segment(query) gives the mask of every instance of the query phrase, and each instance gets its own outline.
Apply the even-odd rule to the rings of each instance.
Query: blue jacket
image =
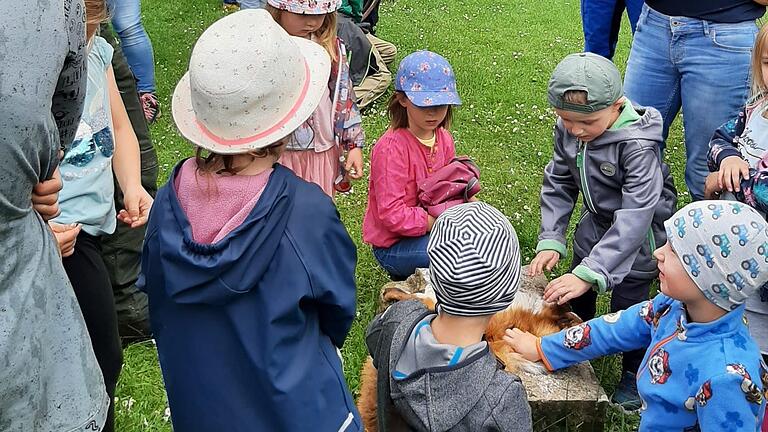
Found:
[[[563,368],[582,361],[618,352],[648,348],[637,375],[637,385],[642,402],[640,431],[759,431],[765,409],[765,399],[763,392],[768,376],[758,348],[750,336],[744,315],[743,305],[711,323],[688,323],[683,303],[659,293],[654,299],[640,303],[626,310],[606,315],[541,339],[539,349],[546,366],[551,370]]]
[[[244,431],[362,431],[361,422],[346,384],[337,348],[342,346],[355,316],[356,294],[355,278],[356,250],[331,200],[316,185],[305,182],[283,167],[277,164],[262,195],[244,222],[216,244],[199,244],[192,240],[191,227],[179,203],[172,183],[182,163],[178,164],[168,183],[159,190],[150,215],[143,255],[141,284],[149,296],[151,321],[175,429],[179,432]]]

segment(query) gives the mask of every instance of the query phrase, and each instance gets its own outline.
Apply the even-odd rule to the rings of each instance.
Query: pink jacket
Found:
[[[404,237],[418,237],[427,233],[427,211],[419,206],[418,191],[418,183],[430,176],[433,172],[448,164],[455,156],[454,142],[449,132],[441,128],[436,131],[436,143],[432,150],[420,143],[406,128],[387,131],[377,142],[372,150],[368,202],[362,229],[364,242],[376,247],[389,247]]]

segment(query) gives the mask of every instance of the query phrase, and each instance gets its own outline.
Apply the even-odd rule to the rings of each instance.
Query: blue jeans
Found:
[[[715,130],[733,117],[745,103],[749,90],[751,52],[757,31],[757,25],[751,21],[732,24],[715,23],[694,18],[666,16],[645,5],[639,19],[626,70],[624,91],[627,97],[636,104],[654,107],[659,110],[664,120],[663,136],[666,141],[670,125],[682,106],[686,153],[685,181],[694,200],[702,199],[704,182],[708,172],[706,160],[710,141]]]
[[[112,16],[112,25],[120,39],[122,50],[137,81],[137,88],[139,92],[156,92],[154,58],[152,45],[141,21],[141,15],[140,0],[106,0]]]
[[[413,274],[417,268],[426,268],[429,264],[429,259],[427,255],[427,246],[429,239],[429,234],[419,237],[412,237],[404,238],[388,248],[383,248],[373,247],[373,253],[378,262],[390,276],[393,280],[402,280]]]
[[[240,8],[241,10],[246,9],[258,9],[265,8],[268,1],[264,0],[240,0]]]
[[[637,21],[641,12],[644,0],[581,0],[581,13],[585,43],[584,51],[598,54],[609,59],[613,57],[617,44],[623,12],[626,8],[632,32],[634,33]]]

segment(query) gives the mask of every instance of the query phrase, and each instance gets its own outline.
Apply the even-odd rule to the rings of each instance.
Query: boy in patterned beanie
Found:
[[[368,327],[366,342],[377,371],[378,430],[427,430],[474,431],[481,430],[532,431],[531,415],[525,391],[518,377],[504,371],[482,337],[493,314],[507,308],[513,300],[519,284],[520,264],[519,244],[514,229],[503,214],[486,203],[474,202],[455,206],[445,211],[435,222],[427,249],[430,261],[430,278],[437,296],[437,313],[428,310],[421,302],[412,300],[395,303],[384,313],[376,317]]]
[[[641,401],[641,431],[673,430],[678,431],[759,431],[765,409],[766,369],[757,346],[750,336],[744,313],[744,301],[768,281],[768,224],[755,210],[741,203],[720,201],[699,201],[687,205],[666,221],[667,243],[654,252],[660,274],[660,293],[653,299],[542,338],[514,329],[508,330],[505,340],[518,352],[531,361],[541,360],[549,370],[556,370],[586,360],[618,352],[642,348],[647,350],[636,378]]]

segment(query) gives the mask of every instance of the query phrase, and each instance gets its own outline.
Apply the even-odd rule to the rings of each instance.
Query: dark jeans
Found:
[[[140,271],[140,259],[145,231],[145,227],[132,229],[124,224],[118,223],[115,233],[101,237],[104,261],[108,270],[114,293],[121,335],[125,338],[136,336],[134,327],[137,323],[148,322],[148,306],[146,295],[134,286]],[[158,166],[157,156],[151,140],[150,133],[138,95],[135,79],[109,25],[101,25],[101,34],[114,48],[112,64],[118,87],[124,104],[140,147],[141,163],[141,177],[142,185],[148,193],[154,197],[157,190]],[[119,185],[115,179],[115,205],[118,210],[123,208],[123,198]]]
[[[643,0],[581,0],[581,12],[585,42],[584,51],[595,53],[612,60],[617,45],[623,13],[626,8],[630,24],[633,33],[643,5]]]
[[[106,267],[102,258],[99,238],[81,231],[76,241],[73,255],[62,259],[63,264],[80,306],[91,341],[93,349],[104,379],[106,391],[110,398],[110,405],[106,423],[102,431],[107,432],[114,432],[114,399],[116,386],[122,365],[122,349],[118,332],[113,293]]]
[[[429,259],[427,255],[427,246],[429,239],[429,234],[419,237],[414,237],[404,238],[388,248],[383,248],[373,247],[373,253],[378,262],[390,276],[394,280],[403,280],[414,273],[417,268],[425,268],[429,266]]]
[[[620,285],[614,288],[611,293],[610,306],[610,312],[614,312],[626,309],[631,306],[648,299],[652,280],[643,279],[639,279],[627,276]],[[596,313],[597,292],[594,290],[589,290],[584,294],[571,300],[569,303],[574,311],[582,320],[586,321],[595,317]],[[622,372],[629,372],[636,373],[647,349],[640,349],[623,353],[622,360]],[[574,255],[571,270],[581,263],[582,258]]]

